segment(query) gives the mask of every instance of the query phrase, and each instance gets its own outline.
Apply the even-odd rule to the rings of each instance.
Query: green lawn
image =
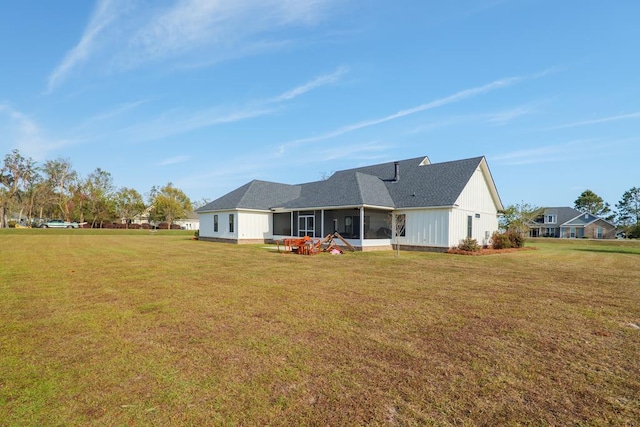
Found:
[[[305,256],[278,253],[262,245],[240,246],[191,240],[192,232],[91,230],[0,230],[0,425],[324,425],[634,425],[640,418],[640,242],[542,241],[529,243],[538,250],[475,257],[445,254],[404,252],[397,259],[392,252]]]

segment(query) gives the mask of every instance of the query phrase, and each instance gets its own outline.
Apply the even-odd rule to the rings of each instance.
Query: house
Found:
[[[157,221],[150,220],[150,213],[154,206],[149,206],[141,213],[137,215],[130,220],[130,224],[136,226],[141,226],[147,228],[151,227],[154,228],[160,225]],[[194,211],[187,213],[186,218],[179,218],[172,221],[172,224],[176,225],[185,230],[199,230],[199,217]],[[125,223],[124,218],[121,223]],[[166,227],[166,223],[163,223],[164,227]]]
[[[174,220],[173,223],[179,225],[181,229],[188,230],[199,230],[199,216],[194,212],[189,212],[186,218],[182,218]]]
[[[569,207],[550,207],[548,208],[541,208],[537,213],[534,220],[529,223],[530,237],[582,238],[607,239],[615,238],[616,230],[615,225],[597,216],[590,213],[585,213]]]
[[[426,156],[339,171],[325,180],[294,185],[254,180],[196,210],[200,217],[200,239],[205,240],[239,243],[263,243],[293,236],[323,237],[337,231],[359,250],[389,249],[396,243],[405,249],[442,250],[457,246],[462,240],[470,236],[482,244],[488,244],[491,234],[498,229],[498,213],[503,207],[485,158],[481,157],[432,164]],[[391,231],[396,228],[396,217],[406,225],[393,237]]]

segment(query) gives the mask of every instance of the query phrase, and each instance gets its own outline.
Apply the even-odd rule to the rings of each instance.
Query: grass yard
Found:
[[[537,250],[477,257],[404,251],[398,259],[390,252],[305,256],[279,254],[260,245],[239,246],[190,240],[192,233],[178,232],[63,230],[0,230],[0,426],[114,425],[636,425],[640,419],[640,243],[536,240]]]

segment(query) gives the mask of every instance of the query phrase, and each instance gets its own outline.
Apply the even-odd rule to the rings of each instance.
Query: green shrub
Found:
[[[511,241],[509,237],[506,233],[502,233],[495,231],[491,237],[492,245],[492,249],[501,249],[510,248],[512,245]]]
[[[480,251],[481,247],[478,243],[476,239],[469,238],[465,238],[467,239],[462,240],[458,246],[458,249],[461,250],[465,251],[474,252]]]
[[[524,247],[525,241],[525,240],[524,236],[520,233],[513,231],[508,231],[507,234],[509,240],[512,247],[516,248],[520,248]]]
[[[199,237],[199,230],[195,230],[194,235],[197,240]]]
[[[640,225],[632,227],[630,227],[627,234],[627,238],[632,239],[636,239],[640,238]]]

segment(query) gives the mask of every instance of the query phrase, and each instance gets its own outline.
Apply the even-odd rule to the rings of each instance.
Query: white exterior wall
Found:
[[[449,247],[449,241],[448,237],[449,231],[449,221],[451,209],[433,209],[397,211],[397,214],[406,214],[406,222],[405,237],[399,237],[398,241],[400,245],[440,247]]]
[[[199,236],[204,237],[226,239],[237,239],[238,225],[238,211],[224,211],[222,212],[209,212],[200,214],[200,227]],[[229,215],[235,215],[234,222],[234,232],[229,232]],[[218,232],[214,232],[214,215],[218,215]]]
[[[372,247],[383,247],[387,249],[391,248],[391,239],[365,239],[361,241],[359,240],[353,240],[347,239],[351,245],[360,246],[361,244],[363,248]]]
[[[199,216],[200,229],[199,234],[204,237],[213,237],[214,233],[213,232],[213,213],[200,213]]]
[[[498,223],[497,218],[494,214],[492,219],[490,214],[480,213],[480,218],[476,218],[475,214],[480,212],[461,209],[456,209],[452,212],[451,221],[451,232],[449,244],[450,247],[458,246],[460,242],[467,237],[467,226],[468,216],[472,216],[472,238],[476,240],[480,245],[485,245],[489,244],[489,240],[494,231],[498,230]]]
[[[218,212],[209,212],[199,214],[200,220],[200,236],[203,237],[236,240],[255,239],[268,239],[272,237],[272,226],[271,213],[265,212],[239,211],[222,211]],[[229,215],[235,215],[234,222],[234,232],[229,231]],[[214,232],[214,215],[218,215],[218,232]]]
[[[458,207],[452,211],[450,228],[449,247],[457,246],[461,241],[467,237],[467,217],[472,215],[472,238],[477,240],[479,244],[487,245],[492,233],[498,229],[498,208],[492,197],[487,182],[487,178],[480,167],[478,168],[469,181],[456,202]]]
[[[179,225],[183,228],[187,230],[199,230],[199,220],[195,219],[180,219],[174,221],[174,224],[178,224]]]
[[[271,213],[265,212],[252,212],[240,211],[238,214],[236,232],[237,230],[238,239],[268,239],[272,238],[272,222]]]

